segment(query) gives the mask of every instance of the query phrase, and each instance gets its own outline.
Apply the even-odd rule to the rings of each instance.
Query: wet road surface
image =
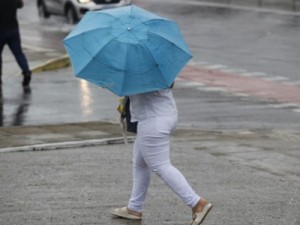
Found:
[[[299,16],[258,11],[254,10],[241,10],[222,7],[210,7],[192,4],[188,0],[185,4],[178,1],[134,1],[138,4],[161,15],[177,20],[194,55],[191,66],[197,68],[199,78],[204,68],[219,73],[226,72],[229,76],[246,77],[242,82],[248,79],[262,81],[267,79],[277,84],[289,85],[298,90],[299,76],[298,70],[299,66],[300,52],[298,42],[299,36]],[[18,74],[19,70],[10,52],[6,48],[4,69],[8,72],[4,77],[1,106],[1,126],[30,125],[101,120],[110,121],[118,121],[118,115],[116,111],[117,97],[102,89],[74,78],[71,68],[50,72],[34,74],[30,93],[25,93],[20,86],[21,78]],[[185,72],[191,67],[187,67],[183,72],[182,79],[178,81],[174,93],[179,107],[181,125],[210,129],[280,129],[299,130],[299,117],[300,108],[298,103],[290,100],[278,102],[271,98],[266,98],[253,94],[233,89],[231,83],[221,86],[212,81],[204,82],[200,79],[191,80],[193,74]],[[19,14],[24,48],[32,66],[38,65],[48,59],[60,56],[65,53],[61,41],[73,27],[65,23],[63,18],[53,17],[48,20],[39,20],[34,2],[29,2]],[[218,82],[224,83],[224,77],[218,76]],[[255,89],[258,95],[262,90]]]

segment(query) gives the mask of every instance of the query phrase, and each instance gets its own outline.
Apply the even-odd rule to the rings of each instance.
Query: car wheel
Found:
[[[68,6],[70,7],[67,7],[66,11],[66,15],[67,23],[70,24],[76,24],[78,21],[79,20],[75,10],[73,6]]]
[[[39,0],[38,3],[38,13],[40,18],[48,18],[50,17],[50,13],[48,12],[45,4],[43,0]]]

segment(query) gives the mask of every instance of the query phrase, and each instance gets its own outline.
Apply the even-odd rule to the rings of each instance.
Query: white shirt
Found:
[[[177,109],[176,105],[171,89],[166,89],[162,90],[133,95],[129,96],[130,100],[130,104],[131,120],[132,122],[139,121],[152,117],[160,116],[173,115],[177,113]]]

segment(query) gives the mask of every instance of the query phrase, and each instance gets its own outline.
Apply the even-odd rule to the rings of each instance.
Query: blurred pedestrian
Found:
[[[180,171],[171,164],[169,155],[170,143],[170,136],[175,129],[177,121],[177,109],[171,89],[163,90],[129,96],[130,101],[131,121],[138,121],[137,134],[134,144],[133,155],[133,186],[131,196],[127,207],[113,209],[111,213],[116,216],[136,220],[142,219],[142,213],[147,192],[151,177],[151,171],[158,176],[182,199],[184,203],[192,209],[193,220],[190,225],[198,225],[202,223],[205,217],[212,208],[212,204],[207,201],[196,194]]]
[[[0,85],[2,82],[2,54],[4,46],[7,44],[14,56],[18,64],[22,71],[23,76],[23,80],[22,84],[24,87],[28,87],[30,83],[31,77],[31,72],[29,68],[27,60],[22,50],[21,43],[19,28],[17,17],[17,9],[22,8],[24,4],[22,0],[1,0],[0,3]]]

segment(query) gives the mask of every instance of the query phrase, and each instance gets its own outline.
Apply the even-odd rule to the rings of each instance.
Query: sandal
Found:
[[[206,205],[204,207],[202,212],[196,213],[193,214],[193,220],[191,224],[189,225],[199,225],[203,222],[207,215],[209,213],[213,206],[211,203],[206,203]]]
[[[121,207],[123,208],[117,208],[112,210],[111,213],[112,215],[123,218],[133,220],[141,220],[142,218],[141,216],[137,216],[129,213],[128,212],[126,207]]]

